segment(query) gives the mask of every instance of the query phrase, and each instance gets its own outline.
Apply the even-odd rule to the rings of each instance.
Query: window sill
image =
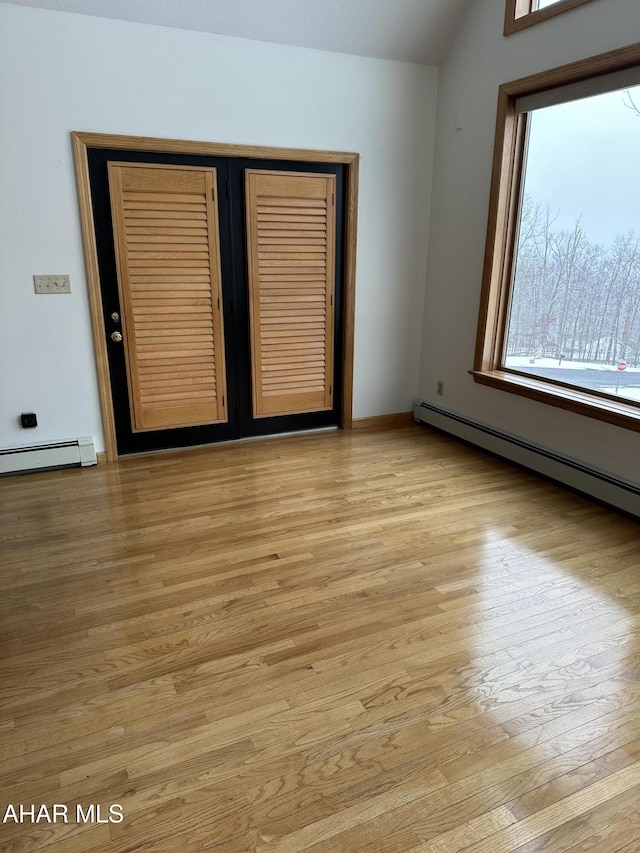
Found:
[[[557,385],[531,377],[502,370],[470,370],[475,382],[522,396],[635,431],[640,431],[640,407],[605,396],[565,386]]]

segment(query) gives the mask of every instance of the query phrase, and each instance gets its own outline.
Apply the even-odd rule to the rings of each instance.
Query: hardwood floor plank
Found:
[[[599,805],[633,789],[636,797],[640,790],[640,762],[614,773],[510,826],[497,832],[489,838],[478,841],[467,847],[468,853],[505,853],[519,847],[560,826],[570,819],[580,816]]]
[[[121,459],[112,465],[0,479],[0,786],[7,803],[68,804],[123,805],[122,823],[0,823],[1,853],[300,853],[560,853],[596,850],[633,853],[640,849],[640,525],[439,434],[408,424],[404,429],[309,434]]]
[[[264,839],[265,843],[261,844],[257,847],[257,853],[296,853],[309,847],[316,843],[337,835],[352,826],[366,822],[379,815],[392,810],[405,803],[421,799],[446,783],[440,774],[436,771],[428,777],[421,782],[412,782],[397,786],[389,792],[370,798],[365,802],[342,810],[338,813],[274,840]]]
[[[506,807],[500,807],[483,814],[451,830],[443,832],[431,840],[418,845],[410,853],[457,853],[468,848],[471,843],[492,836],[500,830],[512,825],[517,821],[514,816]]]
[[[518,849],[520,853],[546,853],[547,849],[551,853],[563,853],[572,846],[585,840],[593,835],[605,831],[610,824],[618,822],[635,809],[637,801],[638,791],[636,787],[615,796],[587,811],[582,813],[575,817],[568,816],[567,820],[552,830],[537,837]],[[633,824],[629,824],[627,828],[632,830]],[[609,853],[609,848],[601,848]]]

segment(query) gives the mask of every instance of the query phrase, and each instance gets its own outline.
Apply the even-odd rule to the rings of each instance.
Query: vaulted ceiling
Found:
[[[473,0],[0,0],[6,3],[211,33],[295,46],[438,66],[462,16]]]

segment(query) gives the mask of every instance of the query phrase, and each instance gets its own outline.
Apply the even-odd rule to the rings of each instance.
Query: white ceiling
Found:
[[[6,3],[211,33],[296,46],[432,65],[440,63],[454,31],[471,0],[0,0]]]

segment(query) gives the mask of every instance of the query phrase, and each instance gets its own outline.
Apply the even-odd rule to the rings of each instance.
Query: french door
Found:
[[[343,222],[343,165],[169,154],[99,148],[88,148],[88,163],[118,454],[205,443],[338,424],[341,403]]]

